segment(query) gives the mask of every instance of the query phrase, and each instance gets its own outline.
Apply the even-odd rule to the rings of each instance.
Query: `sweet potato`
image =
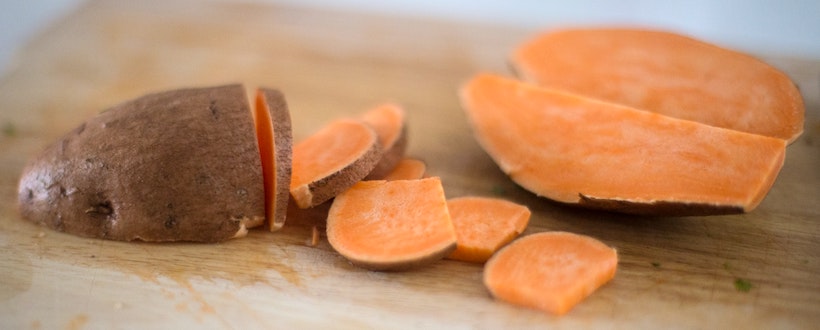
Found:
[[[450,199],[447,204],[457,237],[457,248],[447,258],[457,260],[478,263],[484,263],[499,249],[514,239],[526,229],[531,213],[528,207],[504,200],[495,198],[468,196]]]
[[[461,91],[461,100],[479,143],[511,179],[531,192],[561,202],[628,213],[656,215],[696,215],[735,213],[753,210],[767,194],[783,164],[786,144],[785,140],[731,130],[679,119],[540,87],[489,74],[479,74],[464,85]]]
[[[264,181],[266,217],[269,229],[273,231],[280,229],[285,223],[290,193],[290,188],[292,161],[292,138],[290,114],[283,94],[277,90],[261,88],[256,91],[256,105],[253,118],[255,123],[263,170]]]
[[[301,208],[313,207],[331,199],[368,175],[373,169],[382,157],[382,152],[376,132],[369,126],[358,120],[346,119],[340,119],[330,123],[306,139],[295,145],[293,152],[292,176],[290,192],[296,204]]]
[[[511,64],[524,80],[547,87],[566,91],[662,114],[721,127],[794,141],[803,131],[805,109],[802,98],[794,83],[781,71],[751,56],[669,32],[633,29],[598,28],[559,30],[541,34],[519,46],[511,57]]]
[[[495,298],[514,304],[541,310],[558,315],[565,313],[615,276],[618,260],[616,250],[590,237],[564,232],[543,232],[519,238],[500,250],[485,264],[483,278],[484,284]]]
[[[397,180],[410,180],[423,178],[426,170],[426,164],[420,160],[410,158],[406,158],[399,161],[396,165],[383,179],[388,181]]]
[[[387,181],[381,180],[361,181],[334,199],[327,218],[327,233],[328,241],[335,250],[354,264],[372,270],[401,270],[416,267],[436,261],[450,254],[456,248],[456,237],[448,211],[444,192],[439,178],[433,177],[417,180],[407,180]]]
[[[373,170],[368,175],[365,179],[372,180],[383,179],[385,175],[391,172],[394,168],[404,156],[407,146],[407,127],[405,121],[405,112],[401,107],[393,103],[385,103],[371,109],[362,115],[360,119],[373,128],[377,133],[382,150],[382,157]]]
[[[24,169],[19,183],[18,196],[19,208],[24,218],[60,231],[82,236],[119,240],[216,242],[243,235],[249,227],[259,225],[265,220],[265,204],[262,167],[250,108],[245,90],[240,84],[218,87],[176,90],[147,95],[115,106],[90,119],[47,148]]]

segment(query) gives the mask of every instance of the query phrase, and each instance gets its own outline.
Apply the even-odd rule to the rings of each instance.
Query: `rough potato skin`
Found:
[[[240,84],[216,87],[178,90],[147,95],[115,106],[90,119],[47,148],[24,169],[18,188],[19,209],[24,218],[57,230],[81,236],[119,240],[216,242],[243,235],[245,227],[260,224],[264,218],[264,194],[262,170],[251,113],[244,88]]]

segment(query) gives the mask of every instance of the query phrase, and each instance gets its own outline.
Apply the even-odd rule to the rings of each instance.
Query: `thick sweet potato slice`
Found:
[[[246,91],[240,84],[220,87],[176,90],[149,95],[120,104],[92,118],[49,147],[24,169],[19,186],[18,200],[23,217],[60,231],[82,236],[120,240],[214,242],[245,235],[246,228],[262,224],[265,217],[265,203],[262,166]]]
[[[254,120],[256,127],[258,143],[263,166],[266,214],[269,230],[274,231],[280,229],[285,223],[290,192],[292,153],[292,137],[290,116],[284,96],[280,91],[266,88],[259,88],[256,93],[256,106],[254,110]]]
[[[495,298],[518,305],[541,310],[558,315],[564,314],[600,287],[614,278],[617,269],[618,259],[616,250],[590,237],[564,232],[544,232],[523,237],[513,242],[496,253],[485,265],[483,279],[485,285]]]
[[[365,177],[371,172],[381,158],[382,153],[377,134],[371,127],[358,120],[341,119],[332,122],[311,136],[295,145],[293,151],[292,177],[290,189],[291,196],[300,208],[309,208],[331,199]]]
[[[409,158],[405,158],[400,161],[396,165],[383,179],[388,181],[399,180],[411,180],[423,178],[426,171],[426,165],[423,161]]]
[[[368,111],[361,116],[361,120],[371,126],[377,133],[382,150],[382,157],[377,165],[365,179],[368,180],[374,180],[383,179],[385,175],[391,172],[393,169],[404,156],[407,146],[407,127],[405,121],[405,112],[401,107],[393,103],[384,103]]]
[[[562,30],[541,34],[517,48],[511,57],[512,66],[525,80],[547,87],[562,90],[679,118],[691,120],[711,125],[793,141],[802,133],[804,122],[804,104],[798,89],[786,75],[775,68],[753,57],[669,32],[631,29],[603,29]]]
[[[456,236],[450,218],[443,189],[439,178],[433,177],[417,180],[382,181],[384,180],[361,181],[334,199],[327,218],[327,231],[328,241],[335,250],[355,265],[374,270],[402,270],[430,263],[449,255],[456,246]]]
[[[495,198],[467,196],[448,200],[448,209],[457,235],[457,249],[447,257],[451,259],[477,263],[484,263],[499,249],[514,239],[526,229],[531,213],[528,207],[504,200]]]
[[[461,89],[461,100],[478,141],[504,172],[521,186],[537,194],[560,202],[630,213],[658,215],[685,215],[734,213],[752,210],[760,203],[772,185],[783,163],[786,145],[785,140],[714,127],[539,87],[493,75],[483,74],[473,78]]]

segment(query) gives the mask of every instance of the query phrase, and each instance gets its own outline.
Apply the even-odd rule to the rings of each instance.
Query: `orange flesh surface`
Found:
[[[485,262],[499,249],[514,239],[526,229],[531,213],[527,207],[501,199],[481,197],[461,197],[448,200],[448,207],[457,238],[457,249],[447,258],[478,263]]]
[[[265,209],[266,217],[271,230],[281,227],[285,216],[279,217],[281,223],[277,223],[277,218],[274,212],[274,207],[276,203],[276,190],[277,184],[276,180],[275,155],[273,125],[270,113],[270,109],[264,99],[264,95],[260,92],[257,92],[255,106],[253,110],[253,117],[255,125],[263,172],[264,183]]]
[[[443,189],[439,178],[433,177],[417,180],[383,181],[384,180],[361,181],[343,193],[337,196],[332,205],[327,220],[327,230],[328,240],[335,250],[353,262],[358,264],[375,265],[381,269],[388,269],[393,265],[399,266],[417,262],[454,246],[456,242],[456,237],[449,215]]]
[[[615,276],[618,260],[616,250],[590,237],[563,232],[543,232],[522,237],[497,252],[485,265],[483,279],[485,285],[495,298],[513,304],[541,310],[558,315],[565,314],[573,307]]]
[[[369,150],[377,138],[372,129],[359,121],[343,119],[332,122],[308,138],[295,145],[293,151],[293,162],[291,190],[306,186],[315,181],[319,180],[343,169],[353,163]]]
[[[389,181],[398,180],[409,180],[420,179],[424,176],[426,169],[426,164],[422,161],[414,159],[406,158],[401,160],[391,172],[382,179]]]
[[[403,128],[404,122],[404,112],[402,108],[395,104],[389,103],[384,103],[368,111],[362,115],[361,119],[375,130],[379,138],[379,142],[383,149],[386,151],[395,144],[399,137]]]
[[[784,140],[713,127],[543,88],[489,74],[475,76],[461,89],[461,100],[473,127],[477,140],[504,172],[520,185],[536,194],[567,203],[578,203],[581,195],[608,200],[624,200],[640,203],[665,202],[736,206],[748,211],[757,206],[772,185],[783,163],[786,144]]]
[[[794,141],[803,131],[805,109],[801,95],[795,85],[786,75],[775,68],[753,57],[668,32],[622,29],[559,30],[541,35],[521,45],[512,56],[511,61],[517,72],[526,80],[547,87],[562,90],[679,118],[701,122],[706,124]]]

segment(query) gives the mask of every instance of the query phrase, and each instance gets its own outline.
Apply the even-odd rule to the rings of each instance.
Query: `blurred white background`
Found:
[[[277,2],[301,6],[312,6],[398,15],[423,16],[448,20],[481,22],[517,26],[535,30],[559,26],[612,24],[653,27],[676,31],[733,48],[764,56],[795,57],[820,60],[820,1],[816,0],[674,0],[670,1],[638,0],[605,1],[601,0],[562,1],[516,0],[405,0],[383,1],[361,0],[219,0],[225,1]],[[44,27],[82,4],[83,0],[1,0],[0,5],[0,67],[5,67],[17,49]]]

